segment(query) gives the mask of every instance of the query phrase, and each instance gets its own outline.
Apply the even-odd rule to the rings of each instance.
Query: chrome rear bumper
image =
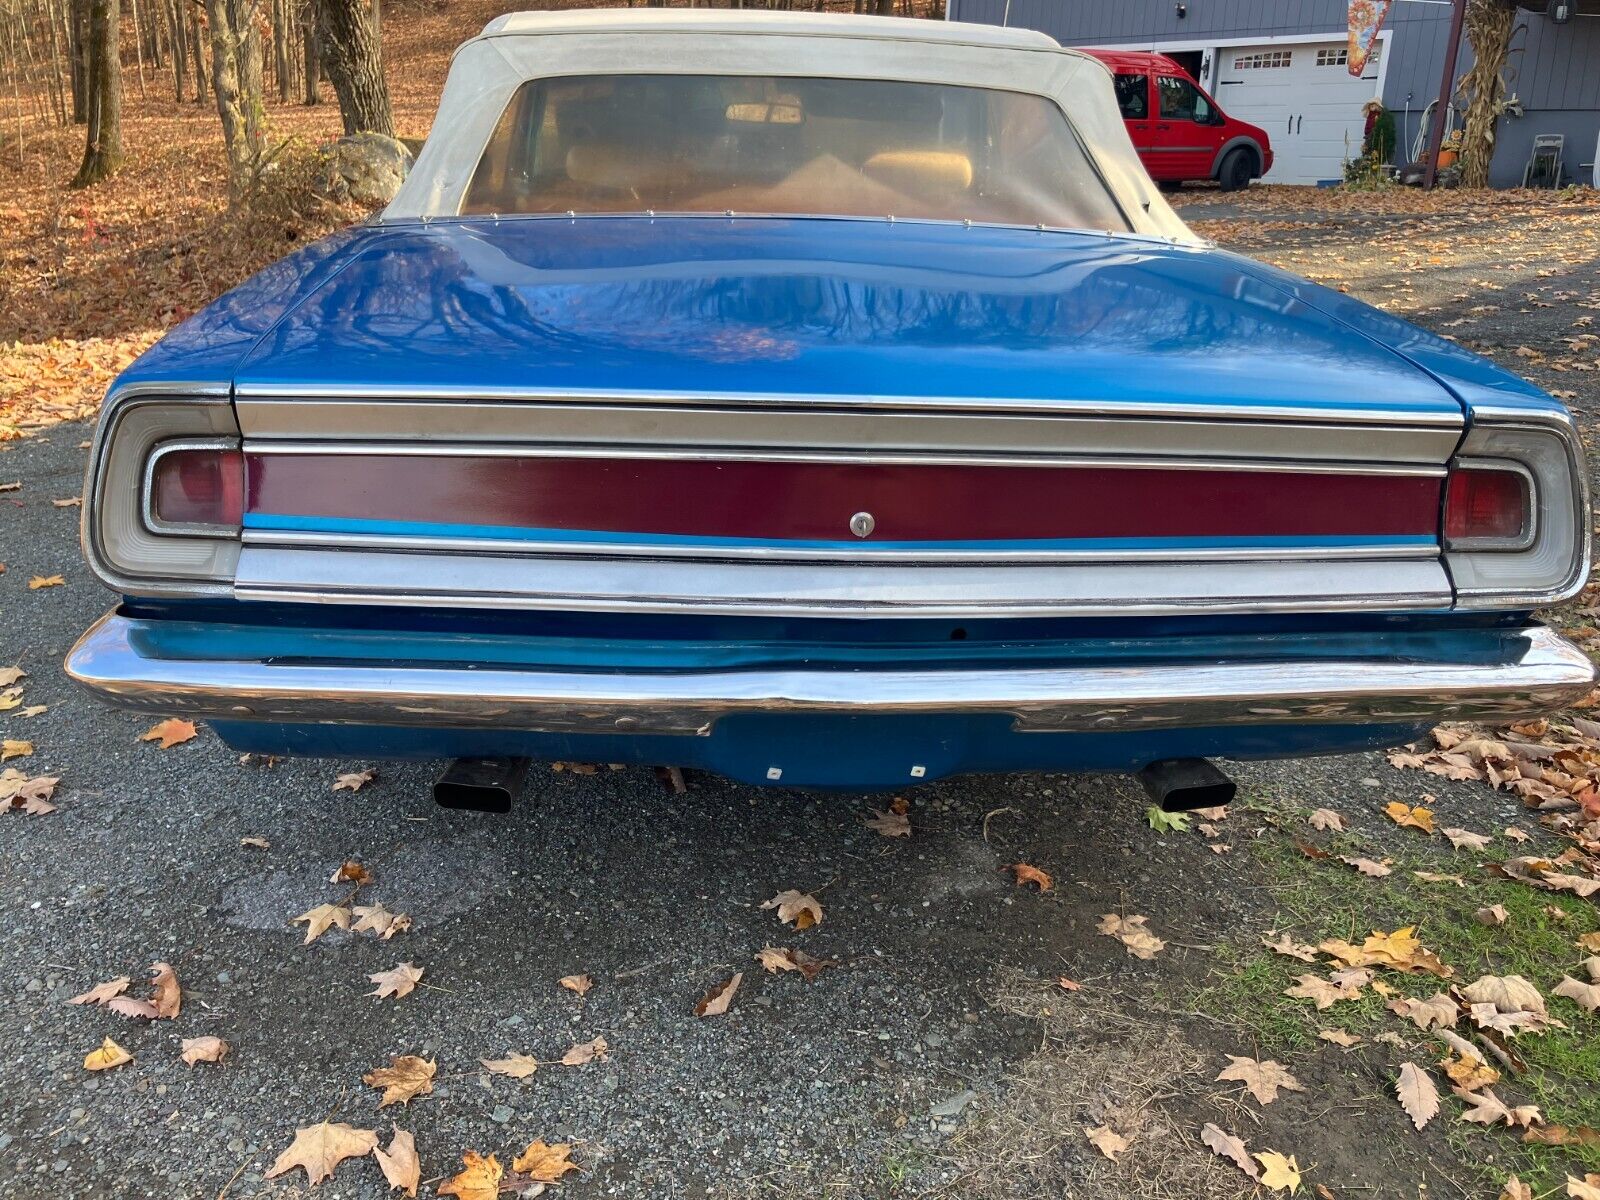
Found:
[[[633,673],[459,667],[430,664],[325,664],[266,660],[157,658],[141,653],[132,636],[134,622],[112,611],[89,628],[67,657],[67,674],[111,704],[145,711],[236,721],[509,729],[580,733],[705,735],[721,717],[744,713],[913,714],[1011,714],[1018,732],[1120,731],[1232,725],[1414,723],[1451,719],[1518,717],[1562,707],[1584,695],[1596,682],[1596,667],[1583,652],[1542,625],[1497,635],[1521,649],[1504,662],[1476,663],[1309,659],[1007,669],[774,669]]]

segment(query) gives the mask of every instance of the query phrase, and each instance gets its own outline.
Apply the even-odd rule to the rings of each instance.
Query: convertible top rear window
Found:
[[[630,212],[882,216],[1118,230],[1130,228],[1060,108],[1043,96],[980,88],[875,80],[757,76],[616,74],[539,79],[524,83],[509,102],[474,173],[461,208],[467,214],[613,213]]]

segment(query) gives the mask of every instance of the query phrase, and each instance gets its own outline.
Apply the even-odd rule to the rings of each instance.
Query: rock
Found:
[[[505,1105],[499,1105],[491,1112],[490,1117],[491,1121],[500,1124],[506,1124],[511,1120],[514,1113],[513,1109],[509,1106]]]
[[[930,1107],[929,1115],[934,1118],[948,1118],[957,1116],[972,1101],[977,1098],[977,1094],[974,1090],[968,1089],[949,1097],[942,1101]]]
[[[323,194],[337,201],[349,200],[368,205],[387,204],[395,195],[414,162],[414,156],[403,142],[376,133],[363,132],[339,138],[326,152],[326,171],[319,187]]]

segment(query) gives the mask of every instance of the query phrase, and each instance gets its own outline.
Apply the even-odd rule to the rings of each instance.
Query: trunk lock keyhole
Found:
[[[859,512],[850,517],[849,526],[851,532],[860,538],[867,538],[875,529],[875,519],[871,513],[865,512]]]

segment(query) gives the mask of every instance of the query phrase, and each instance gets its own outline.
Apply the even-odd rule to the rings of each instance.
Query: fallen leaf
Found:
[[[1069,992],[1075,992],[1081,990],[1083,985],[1065,976],[1057,977],[1056,984],[1061,990]]]
[[[1045,872],[1029,864],[1020,862],[1011,865],[1009,869],[1013,872],[1016,884],[1022,886],[1032,883],[1039,892],[1046,892],[1052,889],[1053,883],[1051,876]]]
[[[1520,843],[1530,840],[1530,835],[1525,831],[1518,827],[1506,827],[1501,835],[1511,840]]]
[[[754,957],[770,974],[782,971],[797,971],[809,982],[814,981],[822,969],[835,964],[829,960],[816,958],[801,950],[766,946]]]
[[[491,1073],[503,1075],[518,1079],[525,1079],[536,1073],[540,1064],[538,1058],[520,1053],[508,1053],[507,1057],[497,1060],[479,1059],[480,1063]]]
[[[124,995],[116,997],[106,1003],[107,1008],[123,1017],[154,1020],[160,1015],[152,1001]]]
[[[874,816],[865,822],[866,826],[885,837],[909,837],[912,833],[909,818],[905,813],[891,810],[879,810],[873,809]]]
[[[1362,1040],[1359,1036],[1352,1034],[1341,1028],[1319,1030],[1318,1038],[1343,1047],[1348,1048],[1361,1044]]]
[[[59,508],[76,508],[81,507],[82,501],[81,497],[75,496],[70,498],[60,499],[53,499],[51,502],[54,507]]]
[[[1337,1003],[1358,998],[1362,990],[1361,986],[1342,985],[1316,975],[1308,973],[1297,976],[1295,984],[1282,993],[1287,997],[1311,1000],[1319,1012]]]
[[[1600,1130],[1585,1126],[1548,1125],[1528,1128],[1523,1135],[1522,1142],[1555,1145],[1578,1145],[1588,1147],[1600,1147]]]
[[[1113,1162],[1118,1161],[1118,1156],[1131,1146],[1131,1142],[1117,1134],[1106,1126],[1085,1130],[1087,1140],[1100,1151],[1103,1156]]]
[[[106,1004],[113,998],[119,995],[127,988],[131,981],[130,976],[121,976],[112,980],[99,984],[87,991],[69,999],[67,1003],[76,1005],[89,1004]]]
[[[1516,1175],[1508,1177],[1497,1200],[1535,1200],[1535,1195],[1531,1187],[1521,1181]]]
[[[338,774],[331,790],[336,792],[341,790],[358,791],[368,783],[372,781],[376,774],[376,768],[369,768],[360,772]]]
[[[575,1044],[566,1051],[560,1061],[564,1066],[581,1066],[597,1060],[605,1061],[608,1056],[609,1046],[605,1038],[598,1036],[588,1042]]]
[[[151,975],[152,1001],[158,1016],[164,1019],[175,1019],[181,1011],[182,999],[182,991],[172,967],[164,962],[157,962],[150,967]]]
[[[414,1055],[392,1056],[390,1066],[372,1069],[362,1077],[367,1086],[384,1090],[378,1108],[395,1103],[407,1104],[411,1099],[431,1092],[437,1064]]]
[[[1420,806],[1416,807],[1409,806],[1402,802],[1396,801],[1387,805],[1384,811],[1395,823],[1403,827],[1413,827],[1431,835],[1434,831],[1432,810]]]
[[[408,915],[389,912],[381,903],[372,905],[355,905],[351,911],[355,919],[349,930],[353,933],[372,932],[382,940],[387,940],[411,927],[412,921]]]
[[[373,877],[359,860],[347,860],[340,865],[330,877],[329,883],[351,883],[359,887],[368,885],[373,882]]]
[[[1582,934],[1575,943],[1580,949],[1600,954],[1600,931]]]
[[[558,979],[558,985],[582,997],[592,988],[593,982],[589,974],[575,974]]]
[[[567,1172],[580,1170],[577,1165],[567,1160],[572,1146],[566,1142],[548,1145],[543,1141],[536,1139],[530,1143],[512,1164],[514,1170],[542,1183],[557,1183]]]
[[[1275,953],[1307,962],[1316,962],[1316,949],[1310,945],[1294,942],[1286,932],[1275,941],[1266,936],[1261,936],[1261,944]]]
[[[351,911],[344,906],[324,903],[294,918],[290,924],[307,923],[307,929],[303,944],[310,944],[334,925],[342,930],[349,930]]]
[[[246,846],[263,850],[267,850],[271,848],[271,843],[266,838],[258,836],[245,836],[240,839],[241,846]]]
[[[1511,1126],[1519,1123],[1513,1111],[1508,1107],[1487,1087],[1476,1091],[1454,1086],[1451,1092],[1467,1105],[1467,1109],[1459,1119],[1464,1122],[1490,1125],[1502,1123]]]
[[[391,997],[402,998],[412,992],[425,970],[404,961],[391,970],[367,975],[367,979],[379,985],[374,991],[367,993],[380,999]]]
[[[31,742],[23,740],[3,739],[0,743],[0,763],[13,758],[31,756],[34,752],[34,746]]]
[[[437,1195],[454,1195],[460,1200],[497,1200],[503,1171],[494,1154],[484,1157],[469,1149],[463,1155],[464,1170],[440,1186]]]
[[[1285,1067],[1273,1060],[1260,1061],[1245,1057],[1228,1055],[1231,1064],[1215,1077],[1217,1081],[1240,1081],[1261,1105],[1265,1105],[1275,1101],[1279,1090],[1304,1091],[1303,1086]]]
[[[696,1005],[694,1011],[698,1017],[718,1016],[726,1013],[741,982],[743,973],[739,971],[724,983],[710,989]]]
[[[1489,906],[1481,907],[1475,910],[1474,917],[1481,924],[1494,927],[1504,926],[1510,917],[1503,905],[1496,904]]]
[[[1165,948],[1165,942],[1146,928],[1147,916],[1139,915],[1125,918],[1116,914],[1104,914],[1096,929],[1102,934],[1114,937],[1123,943],[1129,953],[1142,959],[1150,959]]]
[[[1544,1000],[1536,987],[1520,975],[1483,976],[1461,989],[1461,994],[1469,1003],[1469,1015],[1478,1027],[1494,1029],[1503,1034],[1512,1035],[1522,1032],[1540,1032],[1551,1027],[1565,1027],[1561,1022],[1549,1017]]]
[[[1359,949],[1337,938],[1319,944],[1319,950],[1353,966],[1379,966],[1404,972],[1426,971],[1442,978],[1452,977],[1455,972],[1424,947],[1415,936],[1415,926],[1408,926],[1390,933],[1374,931]]]
[[[1386,1004],[1390,1011],[1410,1020],[1422,1031],[1433,1029],[1453,1027],[1459,1019],[1460,1008],[1451,996],[1443,992],[1437,992],[1427,1000],[1404,997],[1393,999]]]
[[[1432,872],[1420,870],[1413,870],[1414,877],[1425,882],[1436,883],[1447,883],[1463,888],[1467,886],[1466,882],[1461,876],[1453,874]]]
[[[1326,808],[1319,808],[1310,815],[1309,822],[1313,828],[1323,831],[1330,831],[1341,832],[1345,831],[1344,821],[1341,814],[1334,810]]]
[[[160,749],[164,750],[193,739],[197,734],[195,722],[174,718],[169,718],[151,727],[137,740],[144,741],[158,741]]]
[[[1297,1193],[1301,1180],[1300,1171],[1295,1157],[1283,1155],[1274,1151],[1266,1151],[1252,1155],[1261,1165],[1260,1183],[1273,1191],[1287,1191],[1291,1194]]]
[[[191,1067],[199,1062],[220,1063],[231,1047],[225,1040],[215,1036],[203,1036],[194,1038],[184,1038],[181,1042],[181,1060]]]
[[[1339,856],[1340,860],[1365,875],[1376,878],[1381,878],[1391,874],[1391,868],[1381,863],[1368,858],[1345,856]]]
[[[1448,827],[1441,830],[1445,837],[1450,840],[1454,849],[1459,850],[1465,849],[1478,850],[1487,848],[1492,840],[1489,836],[1477,834],[1461,828]]]
[[[45,815],[56,810],[49,802],[60,779],[52,776],[28,777],[16,768],[5,768],[0,774],[0,811],[17,808],[30,815]]]
[[[373,1152],[391,1191],[396,1188],[403,1189],[407,1197],[415,1197],[420,1181],[420,1165],[415,1146],[413,1135],[406,1131],[401,1131],[394,1125],[390,1145],[386,1148],[375,1146]]]
[[[1588,1173],[1582,1181],[1570,1175],[1566,1177],[1566,1194],[1569,1200],[1600,1200],[1600,1174]]]
[[[111,1069],[132,1061],[132,1055],[115,1042],[110,1037],[106,1037],[99,1048],[90,1052],[85,1058],[83,1064],[88,1071],[101,1071]]]
[[[29,590],[37,590],[65,585],[64,576],[58,575],[50,576],[34,576],[29,581],[28,586]]]
[[[1207,1123],[1202,1127],[1200,1136],[1203,1143],[1217,1155],[1231,1162],[1253,1180],[1259,1179],[1260,1171],[1247,1149],[1245,1142],[1236,1136],[1228,1133],[1213,1123]]]
[[[1179,812],[1168,812],[1155,804],[1146,808],[1145,813],[1146,823],[1159,834],[1171,831],[1183,832],[1187,830],[1191,819],[1189,813]]]
[[[1439,1064],[1454,1088],[1471,1093],[1489,1087],[1500,1081],[1501,1076],[1499,1071],[1485,1063],[1481,1056],[1474,1053],[1447,1057]]]
[[[792,889],[783,891],[759,906],[762,910],[776,909],[778,918],[783,923],[792,923],[796,929],[805,929],[822,923],[823,913],[820,903],[812,896]]]
[[[1437,1088],[1429,1074],[1411,1062],[1402,1064],[1395,1086],[1398,1099],[1417,1130],[1424,1128],[1439,1111],[1439,1097]]]
[[[11,688],[21,680],[28,677],[28,673],[17,666],[0,668],[0,689]]]
[[[1573,1001],[1590,1013],[1600,1011],[1600,983],[1585,983],[1566,975],[1553,990],[1553,994]]]

